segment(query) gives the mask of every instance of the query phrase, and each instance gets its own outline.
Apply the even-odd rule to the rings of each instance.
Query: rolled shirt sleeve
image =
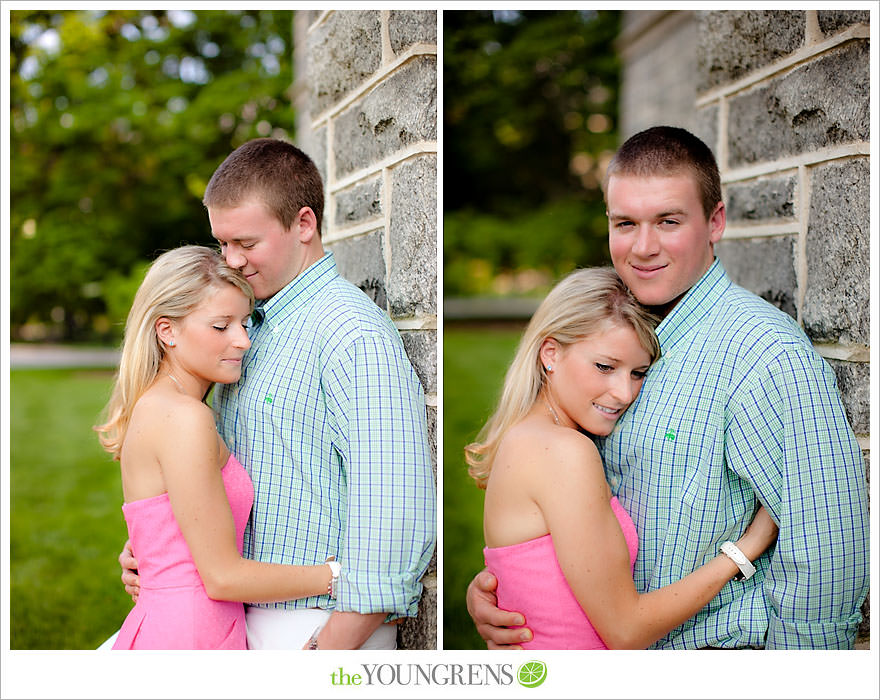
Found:
[[[731,605],[742,607],[738,614],[769,618],[765,648],[804,649],[852,649],[861,615],[859,608],[868,590],[868,517],[865,469],[861,452],[846,419],[832,370],[818,355],[793,346],[753,371],[748,384],[732,406],[726,446],[728,465],[741,477],[749,482],[780,528],[778,540],[765,573],[761,595],[743,596]]]
[[[363,613],[388,612],[390,620],[416,614],[422,588],[420,580],[428,566],[434,549],[436,501],[422,387],[400,343],[385,332],[365,331],[343,348],[338,348],[324,370],[323,379],[334,446],[341,458],[348,492],[346,516],[340,544],[340,560],[343,565],[335,609]]]

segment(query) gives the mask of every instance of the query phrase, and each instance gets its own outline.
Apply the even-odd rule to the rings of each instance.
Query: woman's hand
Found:
[[[776,541],[779,530],[766,508],[762,505],[755,515],[751,523],[736,544],[745,555],[752,561],[756,559],[772,544]]]

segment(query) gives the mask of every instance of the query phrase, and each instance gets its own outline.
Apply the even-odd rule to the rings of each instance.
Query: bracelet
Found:
[[[721,552],[731,559],[741,571],[732,580],[738,581],[748,579],[756,573],[756,569],[754,565],[738,547],[732,541],[726,541],[721,544],[720,548]]]
[[[331,555],[324,561],[331,568],[331,579],[328,585],[327,594],[334,600],[337,596],[337,586],[341,570],[341,564],[335,560],[335,555]]]

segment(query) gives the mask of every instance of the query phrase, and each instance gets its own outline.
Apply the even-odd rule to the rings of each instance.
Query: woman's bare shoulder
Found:
[[[544,420],[528,417],[512,427],[505,436],[497,454],[517,465],[540,467],[549,463],[556,465],[565,464],[583,465],[590,464],[601,466],[601,459],[593,440],[588,436],[570,428],[549,424]]]

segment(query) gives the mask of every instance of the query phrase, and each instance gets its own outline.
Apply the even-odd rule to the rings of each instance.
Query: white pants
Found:
[[[330,618],[332,611],[314,608],[298,609],[270,609],[246,606],[247,640],[249,649],[254,650],[279,649],[301,649],[314,633],[322,628]],[[396,636],[397,626],[393,624],[382,624],[363,644],[359,649],[396,649]]]

